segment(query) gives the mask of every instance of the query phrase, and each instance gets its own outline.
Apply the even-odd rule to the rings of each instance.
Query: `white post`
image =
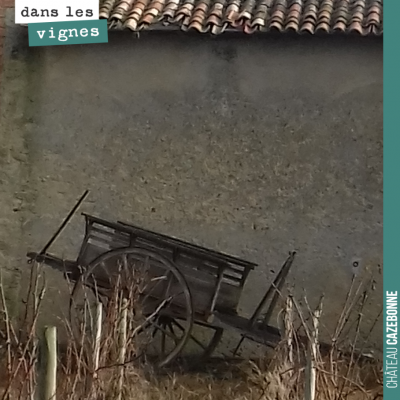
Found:
[[[97,376],[97,371],[99,367],[100,346],[101,342],[102,322],[102,305],[100,301],[97,305],[96,316],[96,324],[94,353],[93,368],[94,378],[98,377]]]
[[[46,378],[45,383],[45,400],[56,400],[56,388],[57,366],[57,336],[56,327],[47,327],[45,330],[45,337],[47,348]]]
[[[118,393],[117,400],[121,400],[122,398],[123,383],[124,377],[124,367],[126,350],[127,334],[127,311],[128,303],[127,299],[123,299],[122,305],[121,316],[119,327],[119,357],[118,361],[120,365],[120,373],[118,385]]]
[[[307,356],[307,364],[305,372],[305,400],[315,400],[316,382],[316,363],[318,351],[318,338],[319,320],[321,316],[322,312],[322,297],[316,310],[311,314],[312,318],[312,329],[310,337],[311,337],[309,344]]]

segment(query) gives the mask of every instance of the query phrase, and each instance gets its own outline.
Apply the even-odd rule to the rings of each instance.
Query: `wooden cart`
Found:
[[[268,289],[251,318],[247,319],[238,315],[237,309],[246,279],[256,264],[120,221],[110,222],[88,214],[82,214],[85,219],[85,235],[76,261],[63,260],[50,254],[47,250],[62,229],[60,229],[41,253],[28,253],[28,258],[64,270],[75,284],[72,301],[76,303],[83,290],[89,290],[101,299],[108,299],[117,283],[130,296],[135,291],[138,321],[142,324],[139,329],[133,329],[136,335],[146,337],[141,343],[141,353],[150,352],[157,366],[164,366],[185,351],[200,351],[202,357],[209,357],[218,345],[225,329],[234,330],[243,335],[236,352],[245,337],[272,347],[280,341],[279,330],[267,324],[278,299],[278,291],[282,286],[292,264],[295,253],[291,252],[272,285]],[[72,216],[72,211],[63,224]],[[269,300],[269,309],[265,309]]]

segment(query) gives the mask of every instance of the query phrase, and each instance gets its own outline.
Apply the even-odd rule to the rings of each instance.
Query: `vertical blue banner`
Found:
[[[399,257],[400,243],[400,48],[398,24],[398,15],[400,15],[400,1],[396,0],[386,1],[384,5],[384,19],[385,23],[384,30],[384,300],[384,340],[383,344],[384,348],[383,373],[384,385],[384,400],[400,400],[400,384],[398,378],[399,374],[398,299],[400,292],[400,261]]]

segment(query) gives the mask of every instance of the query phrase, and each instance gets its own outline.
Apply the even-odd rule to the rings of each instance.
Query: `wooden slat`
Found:
[[[108,227],[113,228],[119,231],[129,232],[133,233],[139,237],[147,238],[154,242],[169,244],[174,246],[194,253],[205,258],[228,262],[248,269],[252,269],[257,265],[239,258],[209,249],[178,239],[144,229],[124,222],[118,221],[116,224],[84,213],[81,213],[89,220]]]
[[[224,274],[219,295],[216,302],[215,309],[235,310],[238,304],[242,290],[243,283],[252,264],[236,258],[215,252],[172,238],[129,225],[117,224],[107,222],[92,216],[87,216],[89,223],[89,234],[86,239],[87,245],[80,259],[83,265],[87,265],[95,258],[108,250],[130,246],[133,240],[138,247],[142,247],[156,252],[175,262],[175,264],[185,277],[191,291],[196,312],[200,313],[209,311],[216,286],[220,269],[224,268]],[[244,263],[231,263],[238,260]]]
[[[117,230],[107,230],[100,228],[95,227],[97,226],[92,226],[90,230],[90,235],[93,236],[102,236],[109,237],[112,241],[117,240],[128,243],[129,244],[130,239],[130,235],[126,233],[115,231]]]

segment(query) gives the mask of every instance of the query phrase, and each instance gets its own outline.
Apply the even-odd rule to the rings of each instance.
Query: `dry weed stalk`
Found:
[[[320,349],[318,334],[322,308],[322,297],[314,313],[312,312],[306,296],[304,300],[305,307],[301,307],[297,301],[290,295],[285,300],[285,306],[283,310],[284,334],[282,343],[276,350],[272,360],[266,371],[253,367],[250,374],[252,383],[258,387],[261,393],[261,399],[295,400],[299,399],[336,400],[348,399],[367,400],[376,400],[381,397],[382,389],[381,373],[378,360],[371,360],[373,365],[368,372],[362,362],[365,358],[362,353],[366,342],[378,320],[381,313],[375,318],[372,328],[366,329],[362,327],[363,313],[369,293],[369,283],[362,282],[358,284],[353,278],[334,331],[330,343],[323,343]],[[343,343],[351,337],[350,351],[340,348],[338,343]],[[358,344],[361,331],[367,332],[367,337],[362,341],[361,352]],[[307,390],[302,392],[302,386]]]
[[[291,295],[288,295],[285,303],[284,316],[284,327],[285,329],[283,337],[285,337],[287,343],[288,361],[291,366],[294,362],[294,349],[293,345],[294,335],[294,331],[293,308],[293,300]]]
[[[231,378],[228,374],[234,367],[226,368],[227,378],[219,380],[210,375],[204,376],[191,374],[145,379],[141,370],[128,362],[139,357],[136,346],[133,310],[138,297],[145,288],[138,286],[138,278],[133,276],[123,286],[118,279],[110,292],[100,292],[96,285],[92,291],[93,303],[85,292],[81,318],[79,324],[66,318],[64,326],[67,334],[67,342],[63,351],[58,380],[61,384],[57,391],[58,398],[69,399],[96,400],[133,398],[155,400],[196,399],[221,400],[229,397],[235,400],[293,400],[304,399],[306,393],[311,393],[315,381],[315,400],[331,400],[352,399],[373,400],[379,398],[381,381],[379,371],[371,378],[376,387],[367,387],[366,378],[369,369],[375,372],[374,365],[368,366],[360,352],[358,344],[362,331],[372,333],[363,327],[363,313],[369,293],[362,285],[352,281],[328,348],[318,344],[318,323],[323,303],[313,312],[305,299],[306,307],[301,307],[293,296],[285,297],[284,320],[284,339],[265,369],[253,363],[242,378]],[[41,286],[36,264],[32,271],[31,282],[23,320],[27,322],[22,325],[25,329],[18,332],[7,315],[4,292],[1,286],[2,323],[5,341],[4,356],[7,379],[2,399],[10,399],[18,377],[24,377],[24,389],[17,390],[15,398],[33,400],[36,384],[35,365],[37,358],[37,345],[35,334],[37,317],[43,298],[45,285]],[[350,326],[355,330],[349,353],[341,351],[339,345],[347,335]],[[307,352],[309,361],[308,372],[309,389],[304,390],[305,384]],[[121,314],[125,315],[125,327],[121,327]],[[128,333],[120,343],[122,331]],[[368,338],[363,338],[362,351]],[[379,316],[373,321],[376,326]]]
[[[17,397],[18,399],[33,398],[36,385],[35,370],[35,366],[37,359],[36,327],[40,309],[45,293],[46,284],[43,276],[41,287],[39,283],[41,276],[40,266],[34,262],[31,270],[29,287],[26,301],[24,301],[25,308],[22,321],[19,321],[20,329],[18,330],[15,323],[10,320],[6,299],[2,277],[0,271],[0,295],[3,318],[3,322],[5,326],[5,332],[7,359],[7,383],[1,398],[3,400],[10,399],[11,392],[17,381],[22,381],[22,386],[20,383]]]

